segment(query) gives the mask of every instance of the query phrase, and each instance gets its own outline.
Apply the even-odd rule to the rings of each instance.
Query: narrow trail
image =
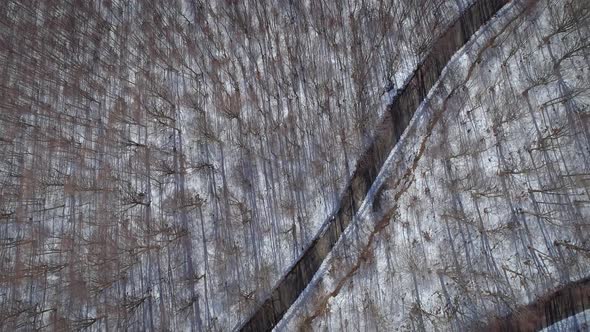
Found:
[[[418,107],[426,97],[428,92],[438,80],[444,68],[452,57],[471,37],[478,29],[493,17],[509,0],[476,0],[433,44],[431,50],[407,82],[398,96],[388,108],[376,132],[376,136],[369,147],[358,160],[355,170],[341,198],[337,212],[329,218],[300,258],[280,280],[269,296],[249,319],[236,329],[242,331],[268,331],[272,330],[310,282],[324,260],[352,220],[380,171],[390,153],[404,132]]]

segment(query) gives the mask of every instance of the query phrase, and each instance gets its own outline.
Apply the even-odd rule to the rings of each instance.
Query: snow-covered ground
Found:
[[[250,314],[315,235],[333,209],[388,100],[385,89],[390,80],[398,87],[415,67],[431,41],[470,1],[457,0],[381,1],[280,1],[270,4],[253,1],[77,1],[29,1],[9,0],[0,2],[0,238],[0,329],[113,329],[228,330]]]
[[[539,0],[508,7],[456,56],[428,100],[421,106],[403,138],[392,152],[358,215],[302,296],[286,315],[277,330],[443,330],[472,329],[494,317],[506,315],[512,308],[534,300],[558,286],[588,276],[590,239],[590,196],[589,192],[590,160],[589,104],[590,98],[590,5],[582,0],[563,1]]]

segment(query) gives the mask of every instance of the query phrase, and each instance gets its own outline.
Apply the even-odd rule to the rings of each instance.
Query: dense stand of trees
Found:
[[[427,49],[432,40],[467,2],[458,0],[368,1],[167,1],[61,0],[31,1],[9,0],[0,2],[0,288],[0,330],[40,329],[227,330],[249,314],[303,249],[335,205],[360,152],[370,140],[373,126],[382,110],[384,88],[392,81],[399,86]]]

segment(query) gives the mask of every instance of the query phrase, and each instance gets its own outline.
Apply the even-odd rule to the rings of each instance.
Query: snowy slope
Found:
[[[56,0],[38,1],[0,1],[0,242],[0,329],[19,330],[35,329],[228,330],[249,315],[314,236],[333,209],[388,100],[385,88],[390,81],[398,85],[407,77],[433,40],[469,1],[458,0],[380,1],[179,1]]]
[[[588,276],[589,165],[588,104],[590,94],[589,55],[590,9],[585,1],[541,1],[508,8],[456,57],[446,70],[446,75],[421,107],[404,136],[390,156],[356,220],[347,231],[310,286],[279,326],[278,330],[310,329],[325,330],[462,330],[484,324],[490,317],[507,315],[513,307],[532,301],[558,286]]]

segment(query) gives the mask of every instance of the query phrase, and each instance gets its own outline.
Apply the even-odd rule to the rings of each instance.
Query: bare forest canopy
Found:
[[[380,134],[377,128],[398,88],[402,88],[442,34],[472,4],[472,0],[304,0],[300,1],[218,0],[2,0],[0,8],[0,331],[51,330],[224,331],[233,329],[251,317],[337,209],[363,154]],[[584,0],[540,0],[532,7],[546,14],[522,18],[535,22],[541,47],[552,62],[530,61],[522,67],[532,118],[520,117],[528,126],[550,116],[542,112],[565,104],[575,117],[537,135],[529,153],[551,153],[551,157],[532,157],[524,163],[529,176],[548,177],[553,189],[534,189],[534,203],[522,214],[555,223],[556,214],[576,226],[580,238],[559,238],[549,250],[543,255],[586,267],[580,257],[587,257],[588,185],[588,92],[588,35],[590,11]],[[339,314],[328,307],[308,322],[288,321],[282,326],[323,328]],[[519,54],[520,42],[512,42],[502,55]],[[548,84],[556,94],[546,93],[548,101],[534,94]],[[548,171],[560,152],[568,163]],[[516,275],[529,266],[519,256],[519,268],[509,267]],[[565,188],[582,192],[574,199],[564,194]],[[447,314],[462,314],[458,301]],[[332,328],[355,329],[342,320]],[[394,202],[386,196],[380,206],[385,210]],[[467,324],[468,319],[460,315],[452,324]],[[359,322],[382,323],[365,315]],[[373,298],[366,307],[379,314]],[[472,193],[455,182],[454,191]],[[466,274],[445,269],[451,278]],[[504,172],[523,172],[516,164]],[[453,233],[457,241],[467,241],[458,233]],[[365,296],[364,283],[356,295]],[[418,318],[412,306],[410,321]],[[558,212],[542,207],[550,203]],[[467,215],[476,209],[466,205]],[[564,152],[558,147],[574,147]]]
[[[1,64],[0,161],[1,272],[0,325],[8,329],[48,327],[54,329],[103,328],[158,329],[227,329],[249,315],[255,304],[269,293],[278,278],[303,250],[337,202],[340,193],[379,116],[385,86],[413,69],[435,34],[461,10],[459,1],[278,1],[271,4],[254,1],[7,1],[0,3],[0,60]]]

